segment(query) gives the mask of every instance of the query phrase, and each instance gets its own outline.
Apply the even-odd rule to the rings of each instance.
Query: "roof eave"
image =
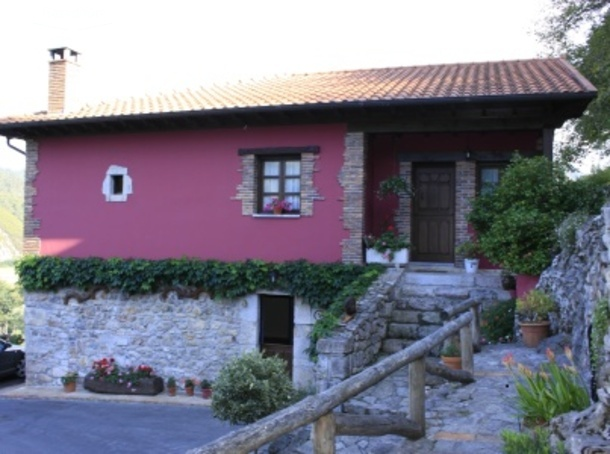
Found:
[[[242,117],[244,125],[248,124],[248,118],[254,115],[309,112],[313,115],[326,111],[347,112],[359,109],[378,109],[386,107],[420,107],[444,105],[456,107],[468,105],[483,105],[542,102],[549,103],[568,103],[575,104],[574,114],[565,119],[577,117],[595,97],[596,90],[576,93],[562,93],[546,94],[542,93],[522,95],[466,96],[458,97],[454,96],[431,98],[385,99],[363,101],[359,100],[353,101],[290,105],[243,107],[203,110],[193,110],[170,112],[135,114],[77,118],[50,119],[0,124],[0,135],[21,139],[58,135],[51,132],[59,129],[66,131],[72,128],[82,128],[81,133],[86,133],[87,126],[97,130],[97,126],[105,124],[126,125],[141,122],[158,122],[201,117],[221,119],[231,117],[234,123],[239,123]]]

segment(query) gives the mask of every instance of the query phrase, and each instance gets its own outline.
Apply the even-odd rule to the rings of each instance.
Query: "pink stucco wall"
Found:
[[[341,240],[347,236],[342,226],[342,189],[337,181],[343,158],[345,130],[343,125],[258,128],[47,139],[40,141],[34,216],[40,223],[41,254],[64,256],[134,257],[155,259],[186,256],[231,261],[252,258],[279,261],[303,258],[318,262],[341,260]],[[320,152],[314,176],[314,185],[324,200],[314,202],[314,216],[296,219],[262,219],[242,215],[241,201],[234,199],[242,177],[238,148],[250,148],[319,145]],[[101,190],[106,171],[112,164],[126,167],[133,181],[133,193],[124,204],[106,202]]]

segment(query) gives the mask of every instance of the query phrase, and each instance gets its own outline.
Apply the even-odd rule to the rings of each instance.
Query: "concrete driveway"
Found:
[[[166,403],[155,403],[150,400],[140,403],[135,396],[129,396],[132,400],[116,401],[97,400],[95,394],[84,392],[94,397],[80,398],[74,393],[65,398],[58,394],[38,399],[30,388],[25,392],[23,387],[21,392],[0,392],[0,453],[5,454],[138,453],[181,453],[209,442],[232,430],[232,426],[214,419],[208,405],[201,405],[198,397],[170,398],[160,395],[159,400]]]

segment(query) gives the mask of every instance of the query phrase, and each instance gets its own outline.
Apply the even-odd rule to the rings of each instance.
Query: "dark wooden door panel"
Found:
[[[414,261],[452,262],[454,257],[455,191],[455,173],[453,165],[443,165],[433,166],[428,165],[414,167],[414,176],[415,196],[413,205],[412,226],[412,256]]]

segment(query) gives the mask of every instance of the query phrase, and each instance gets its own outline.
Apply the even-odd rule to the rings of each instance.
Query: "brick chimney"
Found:
[[[48,111],[48,113],[64,113],[70,108],[69,101],[74,98],[71,94],[74,88],[73,86],[79,66],[77,62],[79,53],[67,47],[49,49],[51,59],[49,63]]]

